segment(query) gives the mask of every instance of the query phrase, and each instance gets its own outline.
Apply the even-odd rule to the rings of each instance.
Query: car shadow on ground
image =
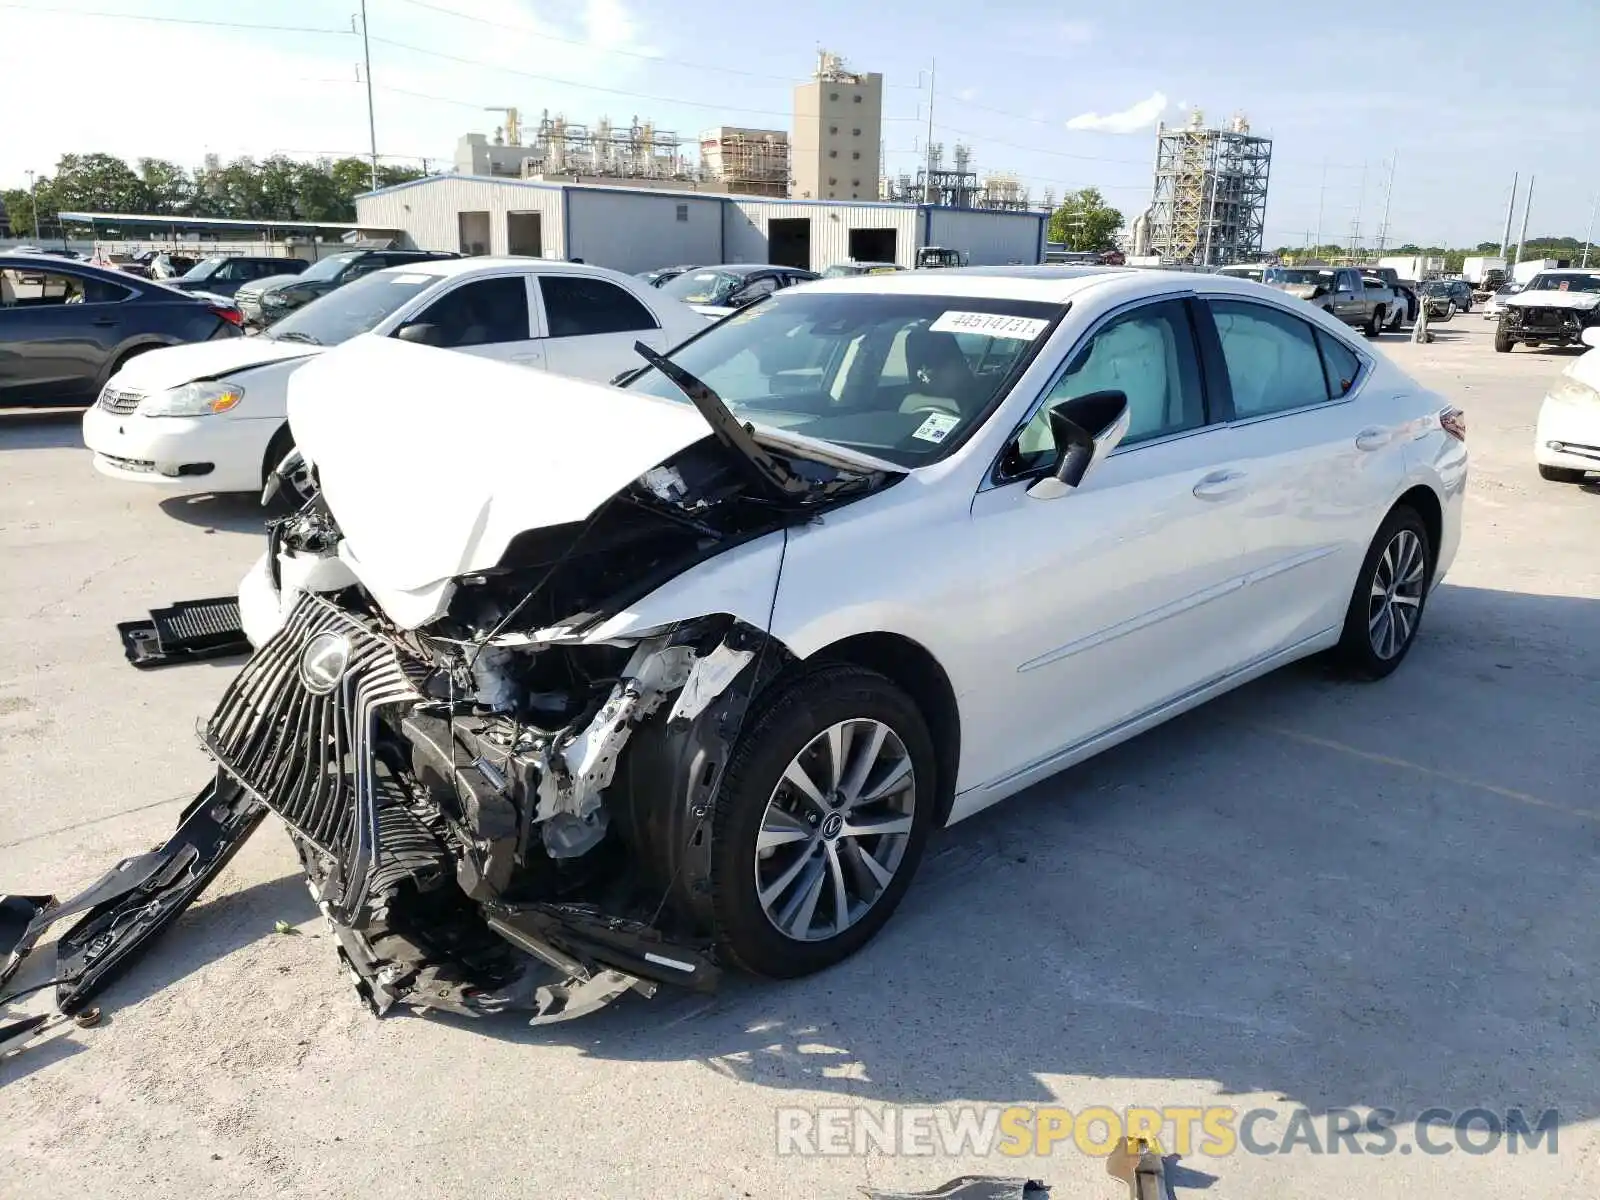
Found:
[[[1317,660],[1283,669],[936,835],[905,905],[872,946],[830,972],[782,984],[730,976],[716,996],[632,997],[575,1022],[532,1029],[514,1017],[450,1022],[465,1033],[627,1062],[695,1062],[767,1089],[833,1091],[849,1101],[1029,1103],[1054,1100],[1053,1075],[1142,1082],[1143,1102],[1162,1104],[1161,1081],[1210,1080],[1221,1097],[1255,1092],[1313,1109],[1372,1105],[1408,1121],[1425,1108],[1559,1108],[1563,1124],[1600,1116],[1600,1077],[1589,1067],[1600,1048],[1600,929],[1592,919],[1600,893],[1593,729],[1570,714],[1600,710],[1600,601],[1443,585],[1430,601],[1424,632],[1403,669],[1379,685],[1348,684]],[[152,994],[313,908],[298,877],[286,877],[197,906],[106,998],[109,1005]]]
[[[167,495],[158,502],[160,507],[169,517],[212,531],[263,533],[267,520],[282,514],[276,509],[262,506],[258,495],[242,493]]]
[[[0,411],[0,450],[83,448],[82,427],[84,408],[36,409]]]

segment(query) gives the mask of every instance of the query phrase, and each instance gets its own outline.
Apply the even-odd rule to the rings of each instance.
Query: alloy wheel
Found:
[[[1426,575],[1426,558],[1420,538],[1412,529],[1401,529],[1394,535],[1378,561],[1371,584],[1368,617],[1368,633],[1373,652],[1383,661],[1393,659],[1404,650],[1414,633],[1420,614]]]
[[[758,900],[769,922],[784,936],[799,941],[821,941],[838,935],[859,921],[885,893],[902,863],[913,828],[917,793],[913,762],[901,738],[884,722],[862,718],[838,722],[814,736],[790,762],[770,796],[757,837],[754,870]]]

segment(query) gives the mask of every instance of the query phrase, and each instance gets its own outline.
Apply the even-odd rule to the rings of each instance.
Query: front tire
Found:
[[[1406,504],[1392,509],[1375,537],[1364,560],[1350,602],[1336,656],[1346,673],[1358,679],[1378,680],[1392,673],[1409,653],[1422,618],[1431,581],[1435,550],[1420,514]]]
[[[1497,353],[1510,353],[1515,345],[1514,341],[1510,336],[1503,332],[1497,331],[1494,338],[1494,348]]]
[[[843,664],[814,669],[779,688],[751,718],[728,764],[715,808],[711,857],[712,911],[718,948],[729,961],[751,973],[773,978],[794,978],[833,966],[859,949],[889,920],[915,873],[936,818],[939,784],[932,738],[914,702],[890,680],[875,672]]]
[[[278,498],[290,508],[298,509],[310,499],[315,490],[308,468],[303,467],[299,470],[291,473],[285,477]],[[286,422],[274,436],[269,445],[263,460],[262,479],[263,489],[272,472],[295,447],[290,428]]]
[[[1584,470],[1539,464],[1538,471],[1542,479],[1552,482],[1571,484],[1579,484],[1585,481],[1586,474]]]

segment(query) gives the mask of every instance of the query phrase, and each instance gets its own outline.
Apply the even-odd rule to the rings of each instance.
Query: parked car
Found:
[[[659,287],[682,274],[697,269],[692,265],[678,265],[637,273],[636,277],[655,287]]]
[[[306,267],[292,268],[240,286],[234,295],[250,327],[265,327],[315,299],[375,271],[402,265],[459,259],[461,255],[455,252],[437,252],[390,250],[361,250],[334,254]]]
[[[1542,402],[1536,425],[1535,456],[1540,477],[1553,482],[1582,483],[1588,473],[1600,473],[1600,325],[1585,326],[1580,335],[1580,342],[1590,348],[1565,368]]]
[[[1394,294],[1386,289],[1369,288],[1360,271],[1351,267],[1273,267],[1265,272],[1264,283],[1308,302],[1346,324],[1361,329],[1370,337],[1377,337],[1388,323],[1390,313],[1396,302]]]
[[[1511,283],[1501,285],[1485,302],[1482,311],[1483,318],[1490,320],[1497,320],[1504,311],[1506,302],[1509,298],[1522,290],[1522,285]]]
[[[169,281],[170,286],[186,291],[231,297],[246,283],[274,276],[298,275],[310,264],[294,258],[218,254],[202,259],[181,276]]]
[[[863,262],[852,261],[830,265],[822,273],[821,278],[839,278],[859,275],[892,273],[905,269],[895,263],[887,262]]]
[[[182,276],[195,265],[198,259],[193,256],[157,250],[147,250],[128,257],[118,264],[121,271],[141,278],[157,280],[169,280]]]
[[[1455,311],[1463,314],[1470,313],[1474,297],[1470,285],[1464,280],[1451,279],[1424,281],[1420,286],[1421,292],[1431,296],[1442,296],[1455,306]]]
[[[775,978],[825,969],[866,945],[904,897],[932,832],[1280,665],[1326,650],[1356,678],[1383,678],[1403,663],[1459,541],[1467,463],[1463,415],[1322,313],[1267,288],[1210,275],[1062,268],[992,269],[823,281],[789,289],[711,328],[616,387],[516,373],[502,364],[362,337],[304,366],[290,382],[290,420],[321,494],[279,528],[240,588],[241,614],[257,649],[201,732],[225,788],[241,785],[285,819],[318,898],[370,1003],[472,1007],[561,964],[535,1019],[586,1010],[640,983],[710,985],[719,964]]]
[[[241,340],[241,317],[236,309],[117,272],[43,255],[0,256],[0,406],[92,404],[109,378],[137,356],[172,345]]]
[[[659,291],[685,303],[704,316],[720,318],[786,287],[820,278],[816,273],[802,269],[764,264],[730,264],[692,269],[661,285]]]
[[[454,258],[406,264],[367,275],[298,309],[258,336],[152,354],[136,360],[107,382],[98,404],[84,415],[83,434],[98,470],[114,478],[224,492],[261,490],[268,474],[294,447],[286,419],[285,387],[291,375],[308,359],[359,334],[371,333],[583,378],[605,380],[639,364],[635,341],[663,350],[706,328],[703,318],[630,277],[603,268],[524,258]],[[292,494],[304,481],[289,479]],[[458,398],[439,396],[446,407]]]
[[[1399,331],[1404,325],[1415,321],[1420,305],[1418,293],[1410,283],[1401,279],[1394,268],[1378,266],[1364,266],[1359,268],[1364,279],[1376,279],[1392,293],[1395,298],[1386,311],[1385,331]]]
[[[1507,298],[1495,334],[1495,350],[1507,354],[1516,344],[1564,346],[1582,344],[1583,330],[1600,325],[1600,271],[1560,269],[1540,272],[1518,293]]]

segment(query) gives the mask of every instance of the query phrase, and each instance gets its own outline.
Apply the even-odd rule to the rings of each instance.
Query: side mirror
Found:
[[[1600,347],[1600,326],[1591,326],[1583,329],[1580,336],[1582,343],[1590,347]]]
[[[405,326],[396,335],[397,339],[411,343],[439,347],[444,345],[443,331],[438,325],[426,323],[418,323]]]
[[[1041,500],[1059,498],[1075,490],[1086,476],[1126,435],[1131,420],[1125,392],[1105,389],[1060,402],[1049,410],[1049,419],[1058,457],[1052,473],[1028,487],[1028,495]]]

